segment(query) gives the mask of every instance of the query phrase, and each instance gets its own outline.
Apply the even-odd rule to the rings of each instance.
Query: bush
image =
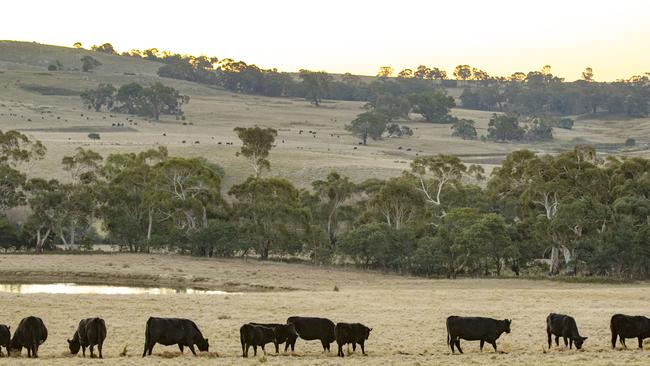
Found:
[[[88,136],[89,139],[95,140],[99,140],[100,138],[100,134],[96,133],[89,133]]]
[[[564,129],[568,129],[569,130],[573,128],[574,122],[571,118],[561,118],[556,121],[555,126],[556,127]]]
[[[630,146],[635,146],[636,144],[636,140],[633,138],[627,138],[625,142],[625,146],[632,147]]]

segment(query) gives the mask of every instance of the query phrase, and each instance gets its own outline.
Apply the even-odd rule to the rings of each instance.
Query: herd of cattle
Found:
[[[279,354],[279,345],[285,343],[285,352],[290,348],[294,352],[296,340],[300,338],[307,340],[320,340],[324,351],[330,351],[330,344],[336,342],[338,346],[338,356],[344,357],[343,346],[351,343],[354,352],[358,343],[365,356],[365,342],[368,338],[372,329],[360,323],[335,323],[325,318],[293,316],[288,318],[286,324],[272,323],[247,323],[240,327],[240,339],[243,357],[247,357],[251,346],[257,356],[257,346],[265,353],[265,345],[271,343],[275,345],[275,352]],[[201,353],[209,351],[209,343],[194,322],[187,319],[150,317],[146,323],[144,351],[142,356],[151,355],[154,345],[158,343],[166,346],[177,345],[182,353],[186,346],[196,356],[195,345]],[[471,341],[480,341],[480,350],[487,342],[497,351],[496,340],[504,333],[510,333],[511,319],[499,320],[490,318],[449,316],[446,321],[447,343],[454,354],[456,348],[461,354],[460,339]],[[0,324],[0,357],[2,353],[2,347],[6,348],[8,355],[20,355],[23,347],[27,349],[27,357],[38,357],[38,347],[47,340],[48,331],[41,318],[30,316],[21,320],[12,338],[8,326]],[[84,357],[88,347],[90,351],[90,356],[94,358],[94,347],[97,346],[99,357],[103,358],[102,349],[107,333],[105,321],[100,318],[88,318],[80,321],[72,339],[67,340],[71,354],[78,354],[80,348]],[[618,339],[626,349],[625,338],[638,338],[638,348],[642,348],[643,339],[650,337],[650,318],[642,316],[632,316],[617,314],[612,316],[610,323],[612,348]],[[545,321],[548,338],[548,347],[551,348],[553,335],[557,346],[561,336],[566,346],[581,349],[587,337],[581,336],[574,318],[567,315],[550,313]]]

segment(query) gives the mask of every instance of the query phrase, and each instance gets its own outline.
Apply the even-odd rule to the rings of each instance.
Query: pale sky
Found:
[[[302,68],[340,73],[347,72],[374,76],[381,65],[388,65],[397,70],[422,64],[440,67],[450,74],[457,64],[469,64],[495,75],[509,75],[516,71],[540,70],[544,64],[551,64],[553,73],[569,80],[576,80],[585,66],[593,67],[596,80],[608,81],[650,71],[650,0],[618,0],[614,1],[562,0],[531,1],[525,0],[449,0],[445,1],[389,0],[362,1],[346,0],[299,1],[279,0],[217,1],[113,0],[96,2],[87,0],[53,1],[20,0],[3,2],[0,38],[68,46],[79,40],[85,47],[110,41],[118,51],[154,47],[175,52],[234,58],[266,68],[276,67],[283,71],[295,71]]]

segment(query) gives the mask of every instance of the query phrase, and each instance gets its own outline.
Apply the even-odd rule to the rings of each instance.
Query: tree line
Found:
[[[478,68],[465,64],[456,66],[452,73],[453,79],[448,78],[447,72],[435,66],[420,65],[413,69],[404,69],[395,74],[393,67],[381,66],[376,76],[365,80],[358,76],[348,73],[336,76],[322,71],[301,70],[297,75],[272,69],[262,69],[253,64],[226,58],[177,54],[152,48],[147,50],[134,50],[122,53],[123,56],[136,57],[164,63],[157,72],[161,76],[220,86],[231,91],[277,97],[296,97],[305,98],[317,106],[325,99],[363,101],[373,104],[387,96],[406,99],[410,94],[431,93],[442,90],[446,87],[464,87],[460,105],[465,108],[514,113],[528,117],[553,116],[571,116],[584,114],[605,113],[620,114],[635,118],[647,116],[650,110],[650,72],[610,83],[596,82],[593,68],[587,67],[578,81],[566,82],[563,78],[553,75],[550,66],[546,65],[538,71],[516,72],[509,76],[493,76]],[[110,42],[90,49],[100,52],[118,55]],[[402,101],[394,100],[393,108],[399,109]]]
[[[46,154],[43,145],[13,130],[0,134],[2,152],[0,244],[6,249],[45,251],[58,244],[71,248],[107,242],[134,253],[163,249],[196,256],[225,257],[253,255],[262,258],[307,258],[312,264],[340,264],[432,277],[497,276],[509,273],[598,276],[647,279],[650,275],[650,160],[642,158],[599,157],[591,146],[580,146],[556,155],[538,155],[528,150],[513,151],[487,178],[480,166],[465,164],[456,156],[443,155],[416,158],[402,175],[384,180],[370,179],[357,183],[335,171],[311,183],[311,189],[300,189],[284,178],[267,175],[271,168],[270,153],[277,131],[255,127],[235,129],[243,144],[238,156],[251,164],[251,176],[222,193],[223,168],[205,159],[170,156],[165,147],[134,153],[111,154],[106,157],[81,147],[62,159],[61,168],[70,174],[66,182],[27,176],[28,167]],[[5,216],[11,207],[26,206],[30,216],[19,226]]]

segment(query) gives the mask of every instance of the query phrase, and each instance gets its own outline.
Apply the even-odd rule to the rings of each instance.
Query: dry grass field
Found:
[[[105,346],[105,365],[250,365],[262,363],[274,365],[523,365],[646,365],[650,360],[650,351],[609,349],[609,317],[614,313],[649,314],[650,290],[646,284],[617,285],[581,284],[517,280],[431,280],[348,270],[253,261],[197,259],[177,256],[112,254],[108,255],[0,255],[0,283],[39,283],[62,282],[213,289],[237,292],[229,295],[98,295],[0,294],[0,322],[15,327],[24,315],[42,316],[51,333],[40,351],[42,365],[82,365],[91,361],[66,355],[66,339],[72,336],[79,319],[90,316],[105,317],[109,333]],[[385,178],[400,174],[414,157],[442,153],[459,155],[465,162],[483,164],[488,171],[510,151],[527,148],[540,152],[555,152],[579,143],[593,143],[601,152],[650,157],[650,119],[622,120],[578,119],[572,131],[556,129],[554,142],[530,145],[485,143],[452,138],[449,126],[422,123],[417,116],[404,123],[414,129],[415,137],[368,142],[369,146],[359,146],[343,127],[364,109],[361,102],[326,101],[319,109],[303,100],[242,95],[185,81],[158,78],[158,63],[61,47],[0,41],[0,130],[17,129],[43,142],[48,150],[46,158],[32,167],[28,175],[67,180],[60,159],[81,145],[104,154],[138,151],[165,145],[173,155],[205,157],[225,167],[224,191],[253,172],[243,159],[235,156],[240,144],[232,128],[259,125],[278,129],[277,147],[271,151],[272,174],[282,176],[305,188],[334,169],[358,182],[370,177]],[[336,321],[359,321],[374,328],[367,346],[368,357],[353,354],[344,360],[321,352],[319,342],[298,341],[296,353],[241,359],[238,326],[249,321],[282,322],[290,315],[326,316]],[[136,117],[130,125],[126,115],[85,110],[77,94],[100,83],[111,83],[117,86],[134,81],[145,83],[161,81],[191,96],[191,101],[185,108],[187,125],[166,116],[159,123]],[[175,347],[155,346],[153,359],[141,360],[145,320],[150,316],[179,316],[194,319],[210,341],[212,353],[197,358],[180,354]],[[446,343],[445,318],[452,314],[513,318],[512,333],[499,339],[500,354],[488,348],[480,354],[477,342],[464,342],[465,355],[451,355]],[[550,311],[574,314],[582,334],[589,337],[583,351],[560,349],[545,350],[545,317]],[[454,109],[453,115],[476,120],[479,135],[486,134],[489,112]],[[104,64],[90,74],[79,71],[81,56],[89,53]],[[0,358],[0,365],[32,365],[36,363],[23,358]],[[47,72],[47,66],[58,59],[67,71]],[[626,150],[622,145],[626,138],[635,137],[638,146]],[[101,141],[92,141],[86,136],[91,132],[101,133]],[[127,345],[126,356],[119,355]],[[300,132],[314,130],[316,135]],[[119,121],[124,127],[111,126]]]
[[[459,154],[466,162],[484,164],[488,171],[510,151],[523,148],[544,152],[554,152],[579,143],[593,143],[604,153],[619,153],[649,156],[647,148],[650,141],[650,119],[618,121],[579,120],[572,131],[555,129],[555,142],[530,145],[485,143],[452,138],[450,126],[422,123],[415,114],[407,124],[416,131],[414,137],[370,142],[368,146],[357,146],[357,140],[344,131],[344,126],[363,110],[363,102],[326,101],[319,109],[300,99],[274,98],[237,94],[193,83],[157,77],[158,63],[76,49],[25,43],[0,41],[0,129],[18,129],[44,142],[48,149],[47,157],[31,170],[30,175],[67,179],[60,167],[61,158],[79,146],[93,149],[105,155],[118,152],[137,151],[166,144],[172,154],[184,156],[203,156],[224,166],[227,175],[224,181],[224,189],[244,179],[252,171],[241,158],[234,157],[240,143],[233,132],[233,127],[260,125],[278,129],[277,147],[271,152],[272,174],[286,177],[302,187],[308,187],[313,180],[325,177],[330,170],[337,170],[357,181],[372,177],[384,178],[400,174],[414,157],[440,153]],[[186,107],[187,126],[166,116],[157,123],[141,118],[132,118],[138,125],[129,125],[127,115],[91,112],[82,107],[80,98],[74,94],[102,83],[111,83],[117,86],[133,81],[148,83],[159,80],[176,88],[193,98]],[[453,115],[476,120],[479,135],[486,135],[489,112],[454,109]],[[80,72],[80,57],[90,53],[104,64],[91,73]],[[621,148],[626,137],[634,137],[638,144],[636,148],[628,151]],[[58,59],[67,71],[48,72],[46,66]],[[101,133],[101,141],[90,141],[86,135],[91,132]],[[299,134],[300,129],[316,131],[315,137],[307,133]],[[111,127],[115,122],[124,122],[126,127]],[[460,90],[450,90],[451,95],[458,95]]]
[[[225,295],[84,295],[16,294],[0,293],[0,322],[15,326],[23,316],[35,315],[43,318],[50,332],[48,340],[41,348],[39,365],[82,365],[91,361],[68,355],[66,339],[71,337],[80,317],[101,316],[107,321],[108,331],[104,360],[96,363],[110,365],[250,365],[264,363],[274,365],[439,365],[558,365],[647,365],[650,351],[609,349],[609,318],[614,313],[647,314],[650,292],[647,284],[613,285],[559,283],[550,281],[502,280],[431,280],[355,271],[335,270],[298,265],[252,261],[200,259],[176,256],[115,254],[111,255],[0,255],[3,281],[19,279],[11,276],[20,273],[21,282],[46,281],[74,281],[77,272],[83,282],[93,277],[105,284],[122,283],[124,278],[132,277],[138,285],[169,284],[170,279],[186,278],[177,283],[192,286],[192,279],[205,278],[200,284],[206,288],[231,290],[227,283],[238,282],[240,293]],[[270,354],[246,359],[241,358],[238,331],[240,325],[249,321],[284,321],[289,315],[310,315],[327,317],[337,321],[358,321],[373,327],[367,346],[368,356],[353,354],[343,360],[337,359],[336,352],[322,353],[320,343],[298,340],[295,353]],[[179,316],[193,319],[210,340],[211,352],[196,358],[187,353],[181,356],[176,347],[155,346],[153,358],[140,359],[144,337],[144,325],[148,316]],[[451,314],[470,314],[513,319],[511,334],[504,334],[497,343],[502,353],[495,354],[490,347],[479,353],[478,342],[464,342],[465,355],[452,355],[446,345],[445,317]],[[589,337],[582,351],[559,349],[545,350],[545,316],[552,311],[574,314],[583,335]],[[31,365],[36,363],[24,358],[1,358],[0,364]],[[283,291],[280,287],[292,287],[293,291]],[[126,345],[127,355],[119,356]],[[341,289],[333,292],[335,284]]]

